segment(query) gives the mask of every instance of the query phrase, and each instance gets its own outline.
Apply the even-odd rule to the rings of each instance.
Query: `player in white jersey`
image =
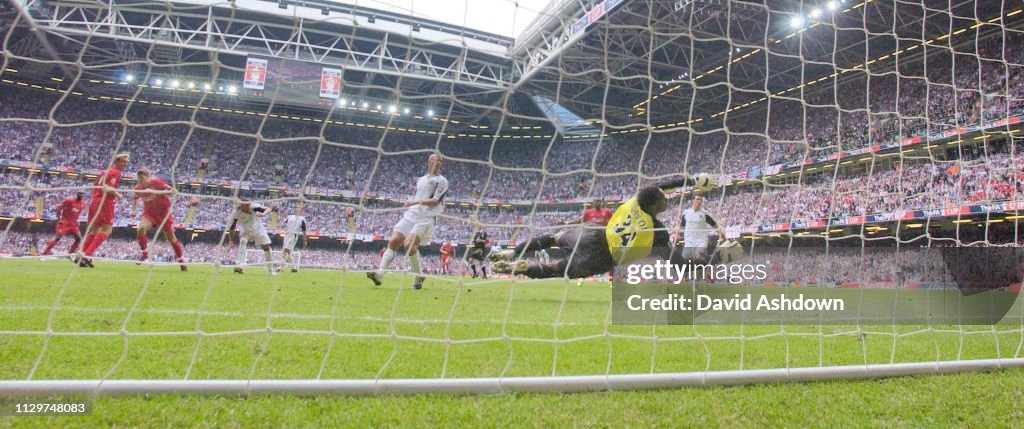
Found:
[[[277,275],[274,270],[270,244],[271,240],[263,225],[262,218],[269,214],[273,210],[257,203],[242,202],[231,216],[232,223],[226,232],[228,242],[231,243],[231,237],[236,225],[240,227],[239,245],[235,273],[244,274],[244,266],[246,262],[246,251],[247,245],[250,240],[260,246],[264,253],[264,258],[269,275]]]
[[[427,158],[427,174],[417,179],[415,197],[405,202],[406,210],[401,219],[396,225],[393,233],[383,254],[377,271],[367,273],[367,277],[372,280],[375,286],[380,286],[385,272],[390,266],[399,249],[404,246],[408,256],[411,271],[416,275],[413,285],[414,289],[421,289],[424,280],[420,266],[417,245],[429,241],[433,233],[437,216],[444,211],[443,201],[449,187],[447,179],[439,173],[442,163],[441,155],[434,153]]]
[[[716,222],[702,207],[704,199],[702,195],[694,195],[692,202],[692,206],[683,211],[682,220],[684,247],[682,254],[683,258],[691,260],[695,263],[709,263],[709,252],[708,237],[713,228],[718,230],[719,238],[725,238]]]
[[[308,246],[307,227],[307,223],[305,217],[299,214],[302,209],[301,205],[297,205],[295,213],[287,216],[285,220],[285,232],[282,251],[285,266],[290,268],[291,272],[297,272],[297,267],[293,264],[292,257],[292,253],[299,238],[301,235],[304,250]]]

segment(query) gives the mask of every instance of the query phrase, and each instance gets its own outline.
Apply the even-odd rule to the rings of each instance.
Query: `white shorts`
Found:
[[[283,249],[290,251],[294,251],[294,249],[300,236],[299,234],[285,234],[283,241]]]
[[[434,231],[435,219],[433,217],[417,220],[404,215],[401,219],[395,226],[394,231],[402,234],[407,237],[414,235],[419,237],[420,243],[425,244],[431,240]]]
[[[271,240],[264,227],[259,227],[252,231],[243,230],[240,236],[260,246],[267,245],[271,245]]]
[[[703,264],[708,262],[707,247],[706,245],[702,247],[685,247],[680,251],[680,255],[683,259],[691,261],[693,263],[699,263]]]

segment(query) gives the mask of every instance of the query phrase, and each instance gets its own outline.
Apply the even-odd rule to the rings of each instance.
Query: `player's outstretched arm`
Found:
[[[664,191],[670,190],[686,186],[691,186],[695,183],[692,177],[685,177],[687,178],[676,179],[668,181],[662,182],[656,185],[658,188]]]
[[[663,182],[658,184],[657,187],[664,191],[678,188],[686,186],[691,186],[703,189],[709,189],[718,186],[718,180],[712,175],[705,173],[701,173],[693,176]]]
[[[662,191],[667,191],[690,185],[694,183],[692,178],[685,178],[677,179],[659,183],[655,185],[643,187],[637,194],[638,195],[646,192],[645,190],[656,188]]]

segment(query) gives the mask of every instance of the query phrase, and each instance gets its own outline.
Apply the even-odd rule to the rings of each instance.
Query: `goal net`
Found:
[[[424,10],[387,10],[332,3],[231,1],[84,2],[17,0],[0,4],[0,320],[0,394],[192,392],[410,393],[429,392],[585,391],[895,376],[1022,366],[1019,231],[1024,205],[1021,145],[1024,140],[1024,5],[1010,1],[945,4],[855,0],[741,2],[724,0],[640,1],[467,2],[460,24],[443,24]],[[238,244],[224,233],[251,216],[270,233],[275,264],[282,264],[280,236],[292,214],[307,220],[295,264],[317,269],[269,276],[258,269],[234,276]],[[714,245],[731,240],[742,248],[721,277],[712,272],[680,282],[637,277],[670,245],[666,255],[725,254]],[[801,297],[782,312],[687,310],[631,313],[632,295],[658,300],[676,294],[720,302]],[[137,224],[162,208],[169,199],[167,227],[142,232],[154,263],[141,264]],[[667,187],[663,213],[642,189],[706,173],[717,185]],[[619,241],[656,250],[647,258],[609,267]],[[610,210],[614,229],[576,222],[598,201]],[[136,190],[141,167],[169,185]],[[459,26],[511,16],[510,30]],[[130,155],[117,184],[108,173],[119,153]],[[262,264],[262,251],[249,240],[246,263]],[[30,256],[85,253],[80,263]],[[181,272],[170,238],[182,244],[187,272]],[[386,245],[402,244],[389,266],[382,266]],[[518,249],[512,260],[492,262],[487,255]],[[426,280],[421,290],[409,268],[416,260]],[[841,313],[817,307],[837,300],[847,307]],[[414,257],[400,239],[421,239]],[[384,276],[380,287],[366,277],[374,271]]]

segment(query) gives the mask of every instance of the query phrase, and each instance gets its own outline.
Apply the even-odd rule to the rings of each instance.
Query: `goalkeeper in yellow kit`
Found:
[[[520,273],[532,278],[548,278],[555,277],[582,278],[609,272],[621,264],[627,264],[655,253],[659,258],[676,260],[680,257],[671,253],[669,233],[656,217],[667,209],[667,199],[664,191],[687,186],[694,186],[700,189],[708,189],[717,185],[715,179],[705,174],[681,179],[643,188],[637,194],[618,207],[605,229],[573,229],[560,232],[554,235],[543,235],[519,244],[515,249],[491,254],[493,271],[505,273]],[[569,257],[549,263],[538,263],[521,260],[513,264],[512,260],[528,251],[537,251],[555,246],[571,250]]]

